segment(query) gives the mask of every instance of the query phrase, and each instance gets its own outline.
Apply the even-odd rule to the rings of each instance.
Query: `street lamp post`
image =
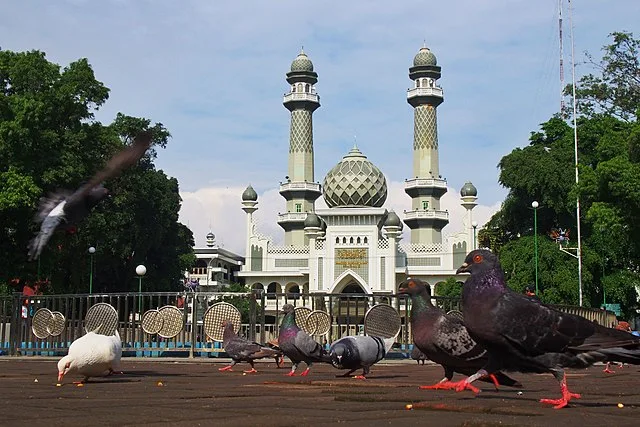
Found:
[[[92,246],[88,248],[88,252],[90,255],[90,268],[89,293],[92,294],[93,271],[93,266],[94,260],[93,258],[96,251],[95,247]]]
[[[472,224],[473,230],[473,248],[474,250],[477,249],[477,235],[476,233],[478,224],[477,221],[472,221],[471,226]]]
[[[534,254],[535,276],[535,289],[536,295],[539,295],[538,282],[538,255],[537,232],[537,208],[539,207],[539,203],[536,201],[532,201],[531,205],[534,211]]]
[[[146,274],[147,270],[145,266],[141,264],[137,266],[135,271],[138,276],[139,282],[139,304],[138,313],[140,313],[142,309],[142,279],[145,274]]]

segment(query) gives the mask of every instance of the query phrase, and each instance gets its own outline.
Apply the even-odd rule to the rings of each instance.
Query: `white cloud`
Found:
[[[216,240],[219,245],[244,256],[246,237],[246,215],[241,209],[241,195],[246,187],[234,186],[232,187],[206,187],[193,192],[181,192],[183,203],[180,213],[180,221],[188,225],[193,232],[198,247],[205,247],[205,236],[211,230],[216,236]],[[284,209],[285,201],[276,189],[270,189],[258,195],[258,210],[254,215],[260,233],[271,236],[275,244],[282,244],[284,232],[277,223],[277,214]],[[463,221],[466,211],[460,204],[459,190],[449,188],[447,193],[441,198],[441,208],[449,211],[450,222],[443,231],[446,236],[463,230]],[[384,206],[389,210],[394,209],[402,219],[404,210],[411,209],[411,199],[404,191],[404,182],[389,182],[388,187],[388,197]],[[499,203],[490,206],[480,204],[474,208],[473,215],[481,228],[500,207]],[[316,208],[326,208],[325,201],[321,198],[316,201]],[[405,226],[404,233],[405,242],[409,239],[409,228]]]

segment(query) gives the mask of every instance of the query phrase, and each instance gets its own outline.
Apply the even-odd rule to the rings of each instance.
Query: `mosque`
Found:
[[[421,47],[408,71],[413,86],[407,91],[407,101],[414,108],[413,174],[405,180],[405,192],[411,199],[411,209],[400,214],[384,207],[387,196],[387,182],[384,174],[355,146],[329,171],[320,185],[314,175],[313,112],[320,107],[320,99],[315,86],[318,80],[313,63],[303,51],[293,61],[286,77],[289,87],[282,104],[291,112],[287,180],[280,184],[279,192],[285,200],[285,209],[278,217],[278,223],[284,231],[284,245],[274,245],[272,238],[259,233],[253,215],[258,209],[258,194],[249,185],[242,195],[242,208],[246,214],[246,247],[244,263],[237,276],[253,289],[262,289],[269,293],[353,293],[386,294],[395,293],[397,284],[408,276],[420,278],[435,286],[453,276],[469,251],[476,246],[475,223],[472,219],[472,210],[476,206],[477,189],[468,181],[460,191],[461,203],[466,209],[463,232],[444,237],[442,231],[449,221],[449,213],[441,208],[440,200],[447,190],[447,180],[440,175],[438,154],[437,107],[444,101],[443,89],[437,84],[442,72],[434,54],[426,47]],[[329,208],[316,209],[315,202],[321,195]],[[401,241],[404,226],[410,228],[410,242]]]

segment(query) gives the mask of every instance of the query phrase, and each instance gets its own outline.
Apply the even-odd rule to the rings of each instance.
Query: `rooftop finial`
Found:
[[[422,48],[424,49],[428,49],[426,43],[426,39],[423,39],[423,44]]]

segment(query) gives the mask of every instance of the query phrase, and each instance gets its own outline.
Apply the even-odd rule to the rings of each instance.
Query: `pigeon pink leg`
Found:
[[[252,370],[248,370],[242,371],[247,374],[255,373],[259,372],[254,368],[250,369]]]
[[[310,368],[311,367],[307,367],[300,375],[301,376],[307,376],[309,372]]]
[[[233,365],[229,365],[218,369],[220,371],[232,371],[232,369]]]

